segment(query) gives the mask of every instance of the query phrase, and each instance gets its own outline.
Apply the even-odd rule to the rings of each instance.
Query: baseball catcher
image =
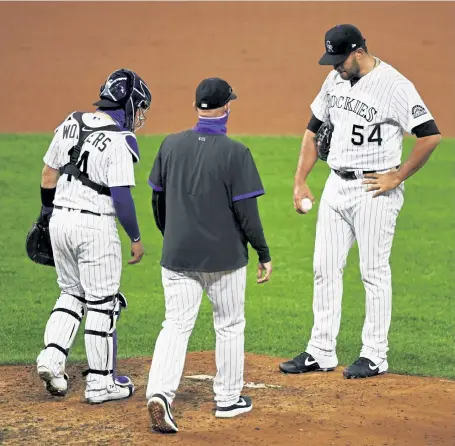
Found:
[[[116,223],[116,216],[131,240],[131,264],[139,263],[144,253],[130,188],[135,186],[134,165],[139,159],[139,150],[134,131],[142,126],[151,103],[151,94],[147,86],[137,74],[129,70],[121,69],[112,73],[101,87],[95,112],[72,112],[59,126],[45,156],[41,180],[41,193],[42,209],[39,217],[27,236],[26,249],[28,255],[34,262],[55,267],[61,292],[47,322],[44,337],[44,347],[37,359],[37,371],[48,392],[55,396],[65,396],[68,388],[68,377],[65,372],[66,360],[82,320],[86,316],[84,333],[88,370],[83,374],[86,378],[85,396],[88,403],[97,404],[130,397],[135,389],[128,376],[116,376],[117,338],[116,325],[122,309],[127,308],[127,300],[119,290],[122,267],[122,250]]]

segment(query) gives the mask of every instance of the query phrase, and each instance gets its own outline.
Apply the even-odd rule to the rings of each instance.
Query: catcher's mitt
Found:
[[[332,135],[334,128],[333,124],[329,121],[325,121],[321,126],[315,136],[316,145],[318,152],[318,156],[320,160],[326,161],[330,151],[330,144]]]
[[[49,231],[49,221],[52,214],[43,215],[42,212],[36,223],[35,222],[27,235],[26,242],[26,251],[30,259],[39,264],[50,266],[55,266]]]

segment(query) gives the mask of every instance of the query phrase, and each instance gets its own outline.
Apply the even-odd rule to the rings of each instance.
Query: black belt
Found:
[[[353,180],[357,179],[356,175],[356,171],[352,171],[340,170],[332,169],[338,176],[345,180]],[[366,174],[377,173],[377,171],[362,171],[361,170],[362,174]],[[394,167],[399,169],[400,165],[399,165],[398,165]]]
[[[67,209],[73,211],[77,211],[83,214],[88,214],[97,216],[101,216],[101,214],[93,212],[88,210],[84,210],[76,209],[54,205],[54,208],[57,209],[61,210],[62,209]]]

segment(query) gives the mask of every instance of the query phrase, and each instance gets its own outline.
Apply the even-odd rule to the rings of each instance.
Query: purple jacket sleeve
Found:
[[[130,188],[129,186],[121,186],[119,187],[111,187],[110,190],[113,203],[118,219],[132,241],[135,242],[140,240],[140,234],[136,214],[135,207]]]

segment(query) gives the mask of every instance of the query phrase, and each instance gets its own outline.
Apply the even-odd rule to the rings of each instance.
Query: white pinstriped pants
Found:
[[[318,213],[314,258],[314,293],[313,302],[314,324],[310,340],[306,351],[316,359],[322,367],[331,367],[337,365],[336,348],[336,340],[340,327],[343,286],[343,271],[348,253],[356,239],[358,243],[361,275],[366,294],[366,307],[362,338],[363,345],[360,354],[378,364],[387,358],[388,344],[388,332],[390,327],[392,303],[392,280],[389,260],[397,217],[403,204],[404,185],[372,199],[373,192],[366,192],[366,185],[362,184],[363,177],[353,180],[344,180],[331,171],[322,195]]]
[[[114,216],[103,215],[98,216],[65,209],[55,209],[51,218],[49,227],[58,277],[58,283],[62,291],[69,294],[74,294],[92,300],[100,299],[117,293],[120,285],[122,261],[121,245]]]
[[[244,309],[246,278],[246,266],[236,270],[210,273],[186,272],[177,272],[162,268],[162,281],[164,289],[166,312],[163,327],[156,342],[146,394],[148,400],[155,393],[163,393],[172,403],[183,372],[188,341],[196,320],[204,291],[205,290],[212,304],[214,317],[214,326],[216,334],[216,362],[217,372],[213,387],[218,407],[227,407],[237,402],[243,387],[244,357],[244,334],[245,324]]]
[[[111,325],[111,318],[104,314],[89,310],[93,309],[113,311],[116,301],[110,301],[100,305],[96,303],[108,296],[116,295],[119,290],[122,263],[121,246],[114,216],[83,214],[77,211],[66,209],[54,209],[49,227],[59,285],[61,292],[46,326],[44,337],[45,345],[56,344],[67,351],[71,348],[79,327],[80,321],[88,308],[85,329],[107,333]],[[93,369],[110,369],[115,366],[114,348],[112,338],[106,338],[85,334],[85,343],[89,367]],[[63,376],[66,363],[66,355],[60,350],[52,346],[42,350],[37,359],[38,365],[44,365],[52,370],[56,376]],[[94,397],[100,388],[102,393],[113,378],[89,374],[87,378],[87,387]],[[56,309],[73,312],[78,318]],[[77,296],[87,300],[87,305],[73,296]]]

